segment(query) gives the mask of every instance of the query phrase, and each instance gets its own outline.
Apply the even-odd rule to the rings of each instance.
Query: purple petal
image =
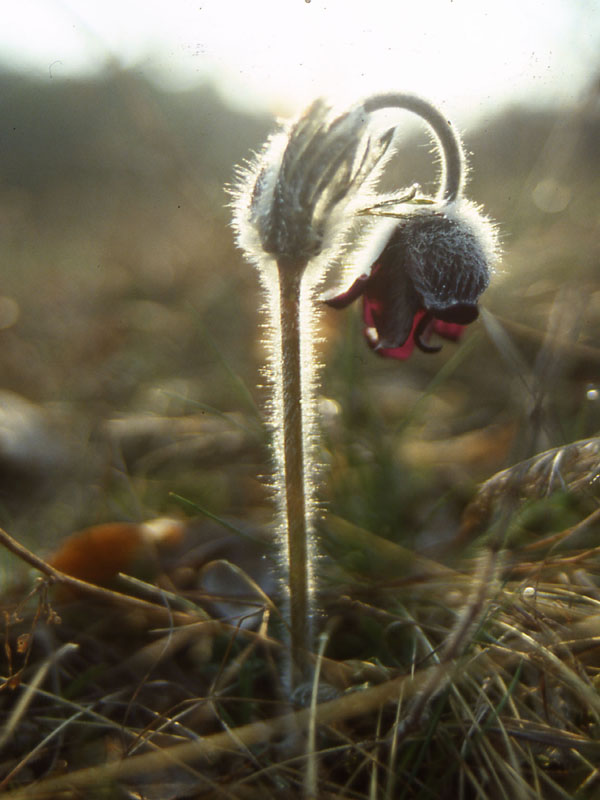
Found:
[[[376,299],[366,293],[363,298],[363,321],[368,328],[377,328],[377,320],[380,316],[381,312],[381,303]]]
[[[365,290],[368,281],[371,276],[366,274],[363,274],[357,278],[348,290],[334,297],[325,300],[326,304],[335,309],[342,309],[346,307],[361,296]]]
[[[479,317],[479,311],[477,305],[470,303],[456,303],[442,308],[435,307],[431,308],[432,313],[435,318],[444,322],[464,326],[473,322]]]

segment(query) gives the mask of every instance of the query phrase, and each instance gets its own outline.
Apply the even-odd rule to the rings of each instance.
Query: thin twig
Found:
[[[0,544],[23,561],[48,577],[53,582],[67,587],[77,594],[83,593],[102,603],[119,604],[124,604],[136,609],[148,612],[162,622],[168,622],[172,619],[180,624],[189,623],[197,619],[194,615],[184,612],[175,612],[165,607],[128,595],[93,584],[69,575],[55,568],[46,561],[32,552],[0,528]]]

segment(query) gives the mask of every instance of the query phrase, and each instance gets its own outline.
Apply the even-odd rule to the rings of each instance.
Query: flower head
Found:
[[[402,204],[402,211],[395,213],[389,211],[391,204],[388,199],[368,211],[378,214],[378,209],[387,209],[382,215],[388,217],[376,232],[378,244],[374,254],[371,247],[371,265],[347,290],[325,301],[331,306],[340,310],[362,295],[366,338],[370,346],[381,355],[401,359],[408,358],[415,346],[426,352],[436,352],[441,348],[429,345],[428,340],[432,332],[451,340],[459,339],[464,327],[478,318],[478,299],[488,285],[497,247],[494,227],[473,205],[462,199],[451,202],[418,201],[416,205]]]
[[[238,235],[238,243],[258,266],[265,259],[273,259],[280,264],[304,266],[325,251],[329,259],[353,218],[344,212],[365,182],[372,182],[379,173],[393,136],[393,128],[379,136],[368,135],[369,116],[361,105],[337,116],[323,100],[317,100],[295,121],[272,137],[251,165],[240,172],[240,179],[234,193],[234,222]]]

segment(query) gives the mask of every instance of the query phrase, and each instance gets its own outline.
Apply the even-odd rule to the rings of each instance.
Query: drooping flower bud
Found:
[[[380,223],[378,246],[368,250],[372,262],[346,291],[328,299],[326,303],[335,308],[343,308],[359,296],[363,296],[365,333],[369,345],[382,355],[398,358],[408,358],[414,345],[427,352],[436,352],[439,348],[428,345],[426,339],[433,331],[447,338],[456,338],[456,328],[452,328],[452,336],[448,337],[445,325],[464,326],[474,321],[478,315],[477,302],[490,282],[490,276],[498,251],[496,229],[470,201],[460,198],[452,202],[402,203],[396,212],[388,199],[380,204],[388,218]]]
[[[445,321],[467,324],[478,315],[467,310],[476,305],[480,296],[489,284],[491,266],[495,260],[497,247],[494,229],[472,204],[463,200],[438,206],[423,207],[400,222],[386,249],[390,256],[402,263],[424,307],[436,317]]]

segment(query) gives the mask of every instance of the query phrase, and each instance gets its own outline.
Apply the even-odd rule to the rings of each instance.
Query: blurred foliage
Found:
[[[7,451],[4,521],[29,539],[52,541],[73,527],[113,518],[138,518],[173,508],[172,490],[221,514],[268,516],[268,503],[257,477],[269,471],[259,412],[263,392],[255,388],[263,361],[258,280],[233,247],[224,185],[234,180],[234,167],[265,139],[273,120],[230,109],[209,85],[177,94],[160,90],[136,72],[113,68],[93,80],[42,80],[7,72],[1,75],[0,182],[2,281],[0,288],[0,386],[41,406],[68,453],[65,463],[54,466],[50,492],[21,497],[8,479],[12,465]],[[506,252],[503,265],[483,303],[502,323],[473,326],[459,349],[447,345],[440,356],[416,355],[407,365],[377,361],[363,344],[358,313],[324,312],[324,461],[327,465],[324,494],[332,510],[377,533],[409,542],[445,539],[474,484],[507,463],[598,430],[600,405],[587,389],[598,381],[600,320],[599,252],[600,114],[597,95],[591,93],[568,109],[504,108],[465,134],[467,151],[472,151],[470,193],[499,222]],[[425,132],[408,137],[385,178],[392,187],[420,182],[427,191],[434,187],[436,167]],[[176,417],[183,432],[165,441],[163,423]],[[206,454],[207,425],[211,428],[213,459]],[[237,432],[244,440],[232,449],[231,436]]]

